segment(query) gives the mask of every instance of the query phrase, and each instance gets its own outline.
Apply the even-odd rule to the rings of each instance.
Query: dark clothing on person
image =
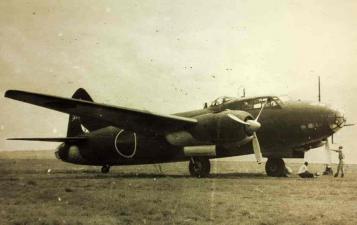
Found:
[[[302,178],[314,178],[314,174],[311,173],[307,171],[306,171],[303,173],[297,174]]]
[[[331,167],[328,165],[327,165],[324,172],[323,171],[323,175],[333,175],[333,171]]]

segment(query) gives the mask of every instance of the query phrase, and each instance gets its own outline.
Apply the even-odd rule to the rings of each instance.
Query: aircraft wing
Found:
[[[52,137],[50,138],[9,138],[6,140],[13,140],[30,141],[36,141],[53,142],[74,142],[83,141],[87,140],[87,137]]]
[[[9,90],[5,92],[5,97],[32,104],[65,113],[81,117],[82,116],[94,118],[123,129],[143,133],[165,133],[169,131],[179,130],[195,125],[198,121],[195,119],[171,115],[162,115],[143,110],[139,110],[103,104],[81,100],[48,95],[16,90]]]

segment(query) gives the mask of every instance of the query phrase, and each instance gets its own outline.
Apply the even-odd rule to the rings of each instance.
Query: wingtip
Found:
[[[5,97],[9,97],[13,91],[14,90],[6,90],[4,96]]]
[[[6,90],[4,96],[4,97],[11,98],[13,96],[14,96],[15,93],[20,92],[17,90]]]
[[[4,140],[18,140],[18,138],[7,138]]]

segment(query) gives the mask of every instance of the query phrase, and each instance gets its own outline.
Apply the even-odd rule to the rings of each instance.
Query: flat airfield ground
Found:
[[[264,165],[248,162],[220,160],[212,162],[212,175],[208,178],[203,179],[191,178],[188,173],[187,163],[179,163],[161,164],[161,171],[154,165],[114,167],[109,174],[101,174],[98,167],[72,165],[53,159],[39,157],[26,159],[11,157],[11,153],[0,155],[0,224],[147,224],[310,224],[357,224],[357,166],[347,165],[345,178],[334,178],[330,176],[323,176],[316,179],[302,179],[294,175],[287,178],[273,178],[265,176]],[[310,171],[323,171],[323,165],[310,165]],[[296,172],[300,164],[288,164]]]

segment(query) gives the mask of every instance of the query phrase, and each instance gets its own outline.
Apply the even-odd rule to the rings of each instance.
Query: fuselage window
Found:
[[[247,101],[246,100],[243,104],[243,108],[242,106],[243,110],[248,110],[253,108],[253,106]]]
[[[255,104],[254,104],[253,108],[256,109],[260,109],[261,107],[261,103],[257,103]]]
[[[267,100],[267,98],[258,98],[260,99],[255,99],[253,102],[253,107],[254,109],[258,109],[262,108],[263,104],[270,105],[270,104]]]
[[[322,126],[321,125],[320,123],[309,123],[306,125],[304,124],[299,127],[303,130],[305,130],[306,128],[311,129],[315,129]]]
[[[274,100],[276,104],[279,105],[283,105],[283,102],[277,97],[273,97],[273,102]]]
[[[270,107],[272,108],[279,107],[279,103],[278,105],[279,99],[275,98],[269,98],[266,100],[266,104],[265,107]]]
[[[272,107],[276,107],[277,105],[277,104],[273,99],[270,103],[271,108]]]
[[[322,123],[318,122],[314,125],[316,125],[316,127],[322,127],[323,126]]]

